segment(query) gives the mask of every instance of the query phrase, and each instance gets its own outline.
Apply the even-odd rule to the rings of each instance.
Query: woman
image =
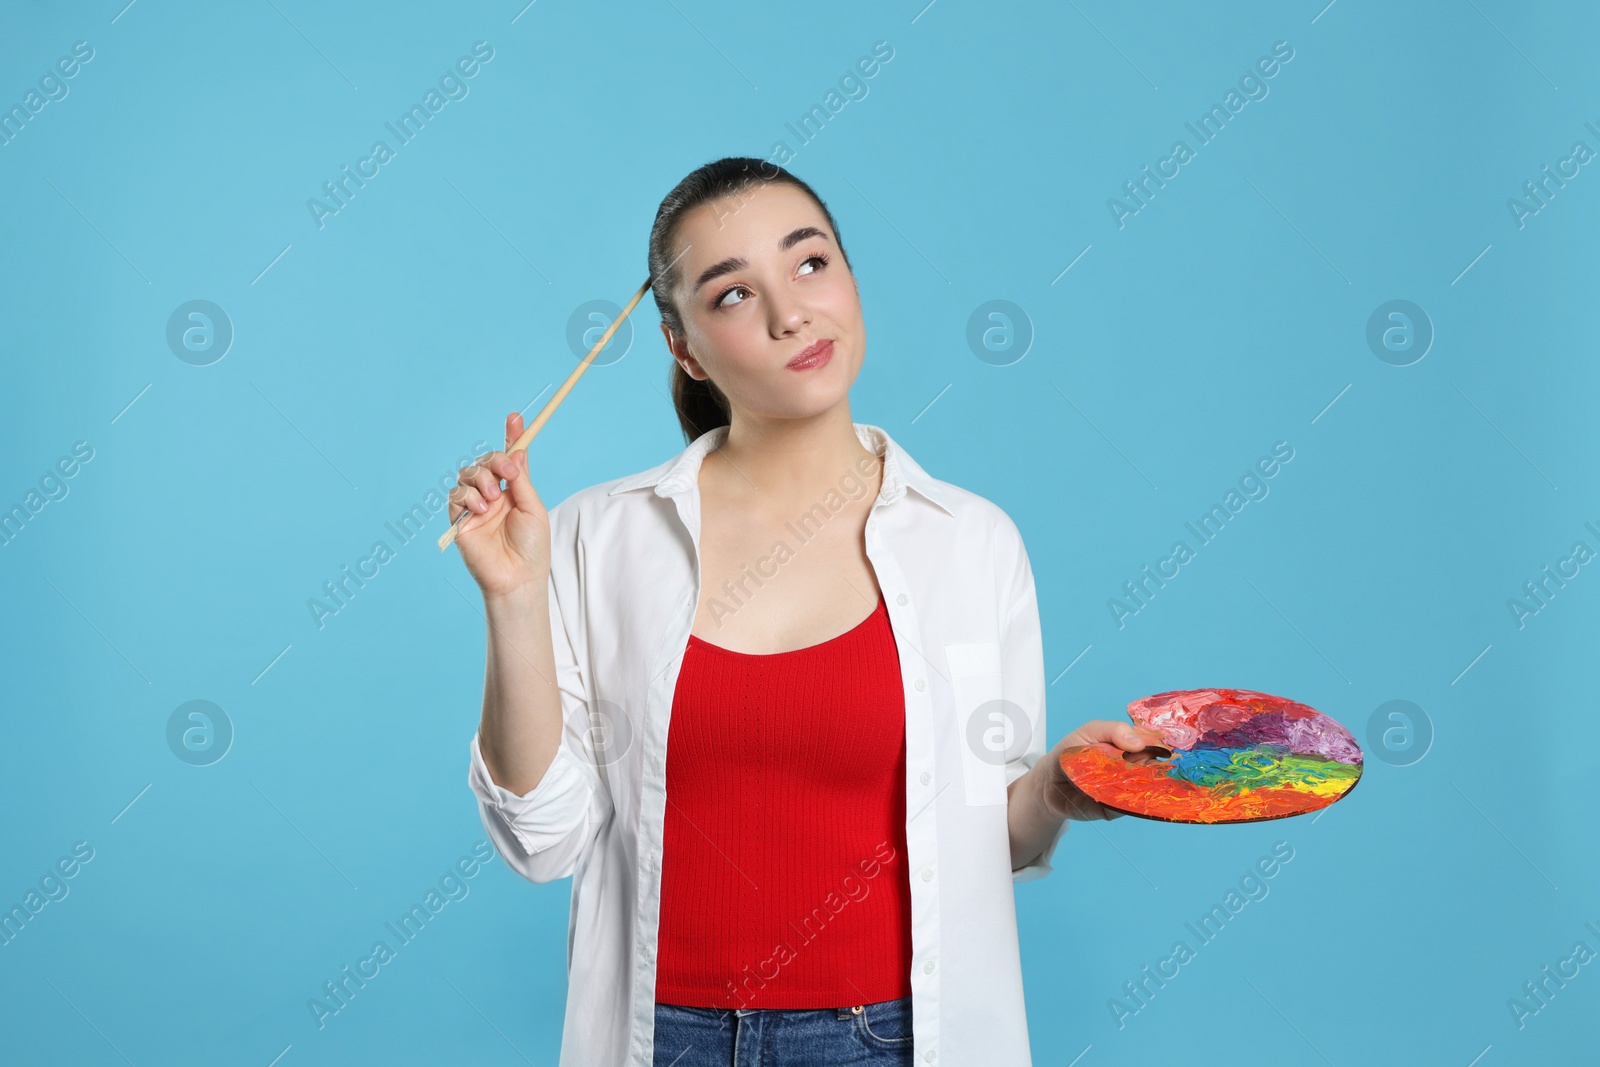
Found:
[[[1067,819],[1112,817],[1068,784],[1055,757],[1063,746],[1104,741],[1135,752],[1158,737],[1121,722],[1089,721],[1045,757],[1043,656],[1032,571],[1017,528],[994,503],[925,473],[880,427],[852,422],[848,394],[867,349],[857,286],[829,210],[804,181],[756,159],[728,158],[698,168],[663,200],[652,231],[648,265],[673,367],[672,395],[688,447],[656,468],[579,491],[547,513],[530,482],[526,450],[491,452],[460,472],[449,518],[471,509],[456,542],[483,594],[490,633],[482,721],[470,745],[469,779],[487,829],[508,866],[535,883],[573,875],[562,1064],[981,1064],[996,1067],[1029,1063],[1012,883],[1044,875]],[[508,448],[524,427],[514,412],[505,424]]]

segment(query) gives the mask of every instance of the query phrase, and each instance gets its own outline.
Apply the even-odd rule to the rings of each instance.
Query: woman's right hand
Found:
[[[550,570],[550,542],[548,514],[529,479],[526,448],[509,453],[500,450],[488,452],[458,472],[458,485],[449,492],[448,517],[453,524],[464,510],[472,512],[459,529],[455,541],[467,567],[486,599],[528,591],[543,592]],[[521,414],[513,412],[506,419],[506,449],[511,447],[524,430]],[[505,490],[499,487],[500,478],[508,482]]]

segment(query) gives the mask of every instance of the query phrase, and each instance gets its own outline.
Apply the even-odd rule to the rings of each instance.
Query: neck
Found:
[[[721,446],[712,455],[732,472],[733,479],[763,495],[813,495],[837,486],[846,472],[859,472],[858,464],[865,457],[877,458],[863,445],[856,434],[847,402],[815,416],[801,419],[751,417],[736,411]]]

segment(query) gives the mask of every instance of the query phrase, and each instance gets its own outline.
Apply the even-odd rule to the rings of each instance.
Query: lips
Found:
[[[807,347],[789,361],[786,365],[789,369],[801,370],[819,366],[826,363],[831,357],[833,346],[832,339],[823,339]]]

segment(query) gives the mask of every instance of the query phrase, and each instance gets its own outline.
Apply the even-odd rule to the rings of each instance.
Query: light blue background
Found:
[[[1224,684],[1284,694],[1334,714],[1368,746],[1367,719],[1391,698],[1420,705],[1437,735],[1422,761],[1394,767],[1372,749],[1358,790],[1322,817],[1216,829],[1124,820],[1071,828],[1049,878],[1017,888],[1031,1039],[1039,1064],[1544,1064],[1594,1062],[1600,964],[1590,964],[1519,1030],[1506,1003],[1600,925],[1592,747],[1599,574],[1589,565],[1520,629],[1506,602],[1600,524],[1593,428],[1600,170],[1590,164],[1520,229],[1506,203],[1600,124],[1593,6],[1506,3],[1117,5],[813,4],[774,10],[695,3],[311,4],[298,0],[221,4],[9,4],[0,36],[0,102],[9,108],[79,39],[95,56],[0,154],[3,344],[0,505],[9,510],[80,439],[95,455],[0,554],[5,661],[1,904],[14,903],[80,839],[96,855],[0,955],[4,1060],[88,1064],[554,1063],[561,1028],[569,882],[533,886],[494,862],[321,1031],[306,1004],[484,836],[464,775],[481,697],[485,624],[459,555],[434,550],[442,514],[319,630],[305,604],[474,447],[570,372],[567,320],[587,300],[625,301],[644,278],[647,231],[659,200],[689,169],[718,156],[798,149],[789,165],[830,203],[860,279],[871,345],[851,409],[888,430],[932,473],[997,501],[1023,529],[1038,581],[1049,686],[1049,740],[1154,691]],[[667,359],[647,297],[624,357],[588,371],[534,446],[534,483],[551,506],[579,488],[652,466],[684,447],[666,395]],[[1281,439],[1295,455],[1215,541],[1119,630],[1106,604]],[[305,204],[480,39],[495,58],[321,230]],[[1108,1004],[1280,840],[1295,859],[1140,1012],[1118,1029]],[[1280,40],[1295,57],[1120,230],[1106,205]],[[220,704],[237,732],[226,758],[205,768],[179,762],[164,739],[172,710],[194,698]],[[1392,367],[1366,346],[1367,318],[1392,298],[1421,305],[1437,336],[1419,363]],[[197,368],[167,348],[167,317],[193,298],[225,308],[236,334],[225,359]],[[1022,360],[997,367],[967,347],[968,316],[992,298],[1020,305],[1035,336]],[[895,55],[807,146],[786,129],[882,39]]]

